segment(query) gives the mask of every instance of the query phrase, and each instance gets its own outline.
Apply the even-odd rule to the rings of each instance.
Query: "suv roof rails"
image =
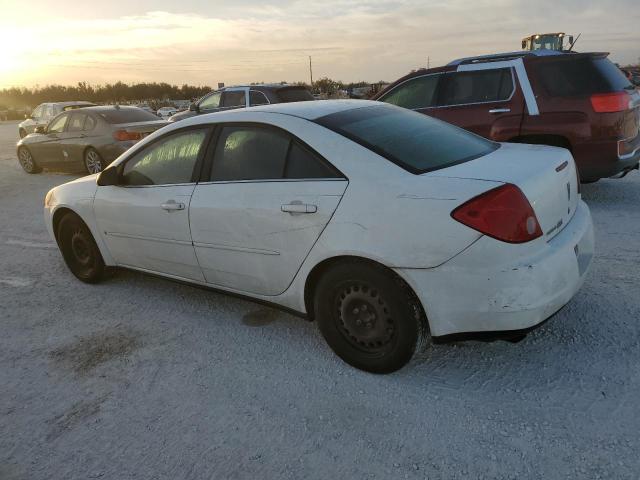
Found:
[[[510,60],[527,56],[539,56],[537,57],[548,56],[564,55],[567,53],[558,51],[544,50],[525,51],[521,51],[502,53],[468,57],[457,59],[447,64],[447,66],[455,66],[463,64],[478,63],[501,61]]]

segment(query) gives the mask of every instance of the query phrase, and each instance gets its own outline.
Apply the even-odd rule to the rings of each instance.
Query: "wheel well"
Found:
[[[77,213],[70,209],[65,207],[61,207],[55,211],[52,219],[53,231],[54,235],[57,241],[58,231],[58,226],[63,217],[67,214],[72,214],[76,216],[82,220],[80,216]]]
[[[518,136],[511,139],[508,141],[515,143],[526,143],[533,144],[546,145],[560,147],[568,149],[570,151],[572,151],[572,147],[570,141],[565,137],[560,135],[542,134],[537,134],[533,135],[528,135]]]
[[[343,255],[326,259],[319,263],[312,269],[307,277],[305,284],[304,295],[305,308],[307,313],[307,318],[312,321],[314,320],[313,298],[315,293],[315,289],[321,277],[336,264],[347,262],[361,263],[369,265],[384,271],[395,279],[409,292],[410,296],[414,298],[422,311],[423,318],[427,319],[424,307],[419,298],[411,287],[407,283],[407,282],[394,271],[388,267],[376,261],[363,257]]]

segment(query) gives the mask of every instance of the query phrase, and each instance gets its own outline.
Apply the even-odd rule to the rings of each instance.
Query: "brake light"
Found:
[[[114,139],[120,141],[124,141],[139,140],[143,138],[141,133],[137,132],[131,132],[124,130],[116,130],[113,134]]]
[[[451,214],[452,218],[467,226],[496,239],[510,243],[525,243],[543,235],[534,211],[529,202],[520,189],[512,184],[506,184],[488,191],[468,201],[457,208]]]
[[[595,94],[590,97],[591,103],[593,108],[596,113],[610,113],[623,111],[630,108],[631,96],[626,92],[614,92],[616,93]]]

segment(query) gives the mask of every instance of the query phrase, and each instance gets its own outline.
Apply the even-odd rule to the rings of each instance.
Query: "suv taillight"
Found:
[[[117,130],[113,132],[113,138],[119,141],[124,141],[139,140],[142,138],[142,134],[137,132],[131,132],[124,130]]]
[[[467,226],[496,239],[510,243],[525,243],[543,235],[534,211],[526,197],[518,187],[512,184],[505,184],[473,198],[455,209],[451,214],[452,218]]]
[[[630,108],[631,96],[626,92],[613,92],[615,93],[595,94],[590,97],[591,103],[593,108],[596,113],[611,113],[624,111]]]

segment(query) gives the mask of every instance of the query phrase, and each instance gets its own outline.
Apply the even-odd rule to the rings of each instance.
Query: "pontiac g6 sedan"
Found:
[[[153,133],[121,156],[103,172],[56,187],[47,194],[44,208],[46,224],[71,272],[83,282],[98,282],[107,267],[126,267],[237,294],[279,306],[317,321],[322,335],[337,355],[356,368],[379,373],[396,371],[408,362],[418,347],[433,341],[478,337],[517,339],[562,308],[581,287],[592,258],[594,245],[590,212],[580,197],[575,164],[569,151],[555,147],[498,144],[421,114],[373,101],[326,101],[274,105],[193,117]]]

